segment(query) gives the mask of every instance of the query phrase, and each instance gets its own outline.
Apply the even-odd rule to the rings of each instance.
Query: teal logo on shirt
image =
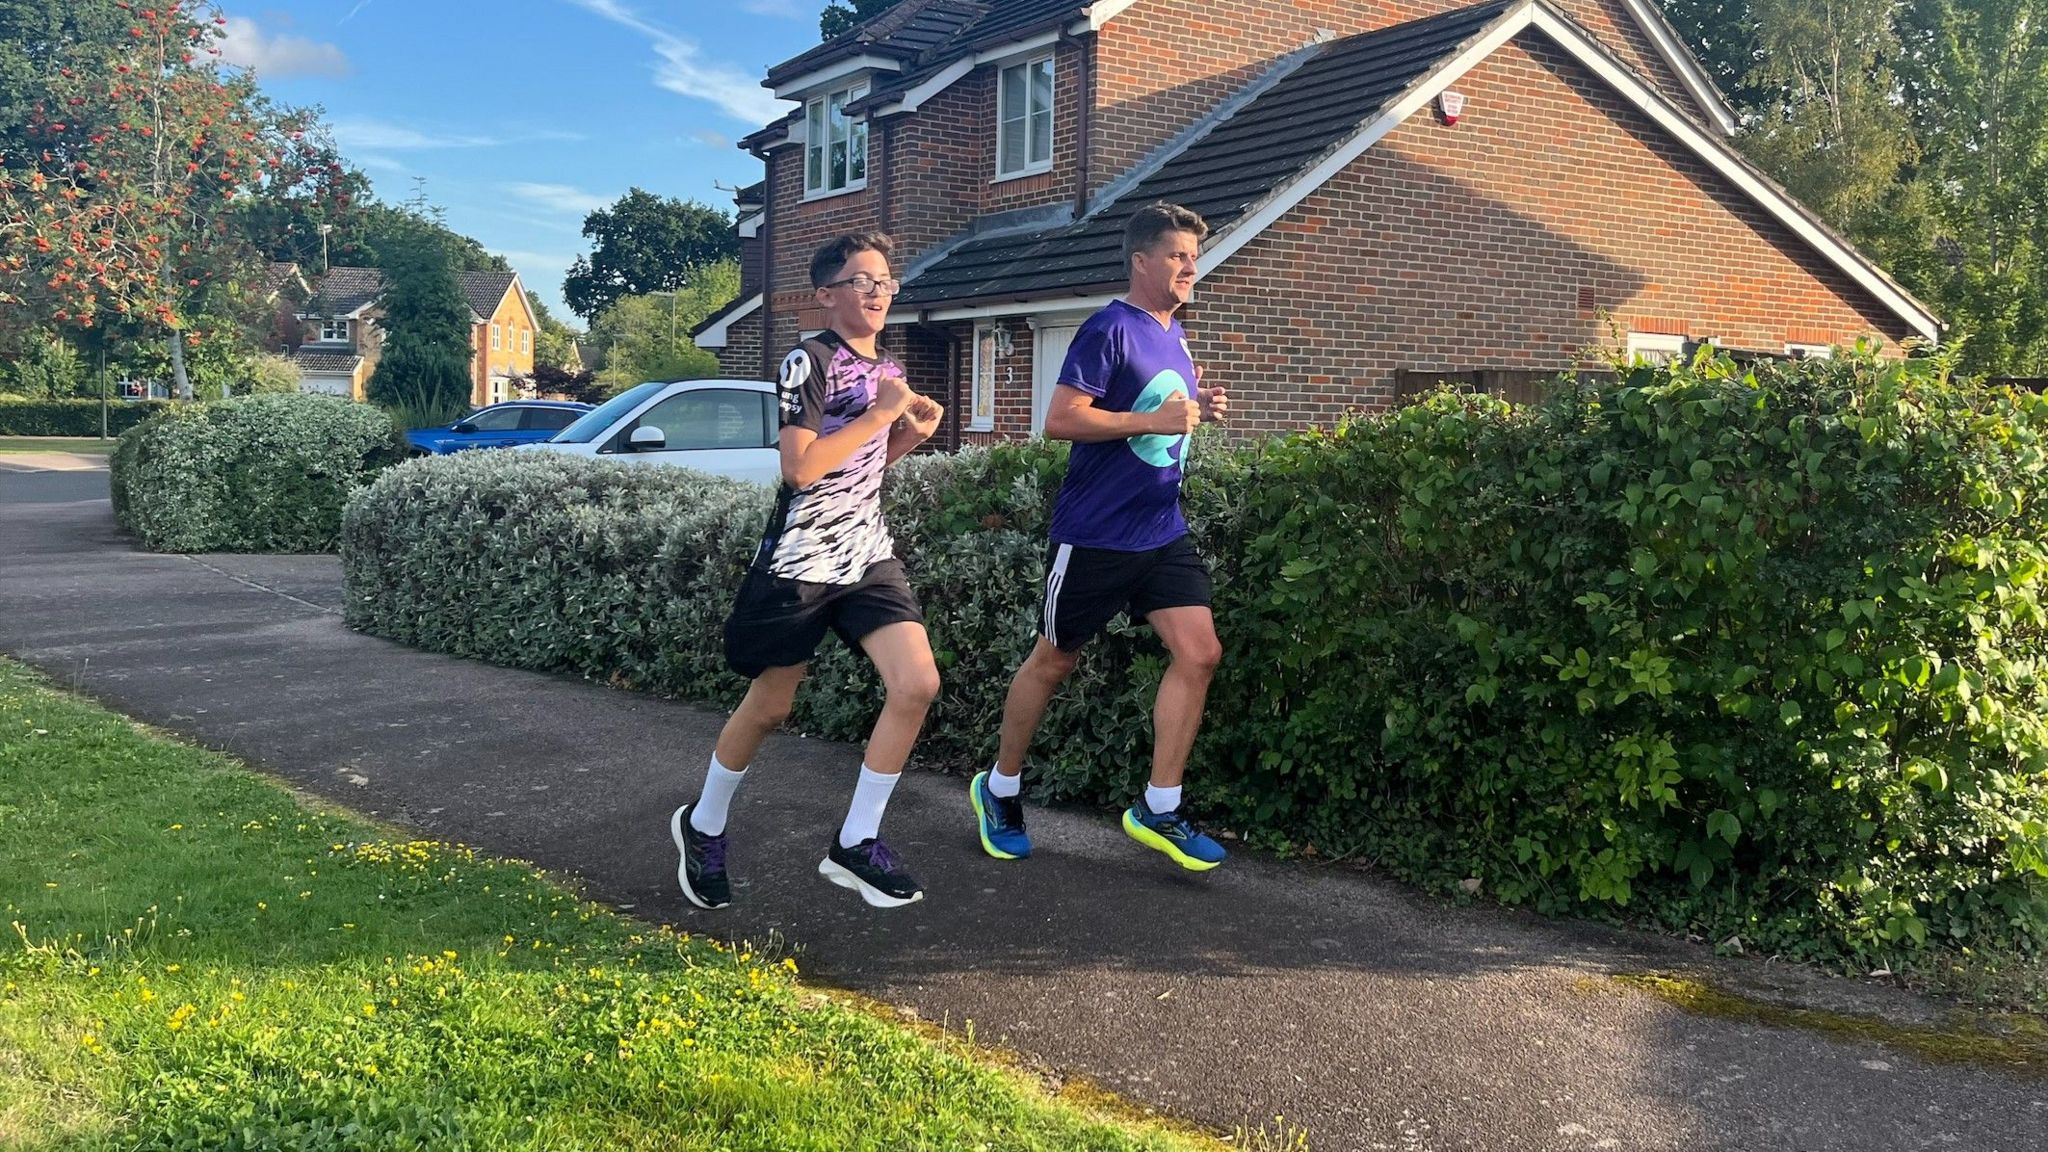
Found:
[[[1170,468],[1178,462],[1187,437],[1183,434],[1175,435],[1146,434],[1130,438],[1128,443],[1132,452],[1147,463],[1158,468]],[[1173,369],[1166,369],[1157,374],[1132,404],[1133,412],[1150,412],[1158,410],[1166,400],[1175,395],[1190,396],[1189,385],[1182,375]]]

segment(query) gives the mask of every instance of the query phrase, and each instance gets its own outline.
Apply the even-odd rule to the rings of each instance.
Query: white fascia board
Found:
[[[772,93],[779,99],[802,101],[810,97],[845,85],[867,72],[900,72],[901,63],[893,58],[869,54],[863,54],[796,77],[775,88]]]
[[[971,56],[963,56],[914,87],[905,91],[887,103],[870,110],[872,115],[877,116],[916,112],[928,101],[965,78],[981,65],[1025,56],[1059,43],[1061,32],[1049,32],[1017,42],[986,49]]]
[[[891,313],[889,324],[939,323],[963,320],[976,320],[1001,317],[1027,317],[1052,313],[1090,313],[1108,305],[1119,297],[1112,295],[1084,297],[1059,297],[1029,301],[970,306],[950,307],[941,304],[925,310],[908,310]]]
[[[697,335],[693,340],[698,347],[709,350],[727,347],[731,326],[760,309],[764,301],[764,294],[756,294],[744,304]]]
[[[1726,100],[1698,60],[1686,46],[1678,40],[1670,23],[1651,7],[1646,0],[1622,0],[1625,6],[1665,60],[1671,65],[1701,109],[1724,134],[1733,136],[1739,126]]]

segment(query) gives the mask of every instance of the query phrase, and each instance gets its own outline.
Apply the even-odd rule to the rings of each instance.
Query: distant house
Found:
[[[379,269],[337,266],[310,280],[303,279],[295,265],[272,265],[270,275],[282,284],[297,276],[307,290],[288,313],[281,302],[279,310],[280,344],[301,373],[301,390],[365,400],[367,383],[381,354],[384,339],[379,323],[384,282]],[[458,281],[471,312],[471,403],[479,407],[513,397],[518,381],[532,374],[538,323],[517,272],[458,272]],[[296,294],[281,291],[279,301],[292,300]]]
[[[1830,346],[1870,338],[1892,355],[1941,335],[1939,318],[1739,152],[1730,108],[1651,0],[1300,0],[1282,5],[1230,0],[902,0],[882,16],[768,70],[764,81],[789,111],[741,144],[763,162],[765,180],[739,194],[742,294],[693,333],[733,375],[772,378],[778,355],[822,322],[806,272],[811,251],[836,232],[880,228],[896,236],[897,295],[888,339],[919,389],[949,402],[941,445],[1034,435],[1078,324],[1123,289],[1122,226],[1139,206],[1165,199],[1198,209],[1215,228],[1201,251],[1202,282],[1185,317],[1195,359],[1232,390],[1235,428],[1279,432],[1401,402],[1417,383],[1450,377],[1507,382],[1595,363],[1598,348],[1668,358],[1703,340],[1762,356],[1825,355]]]

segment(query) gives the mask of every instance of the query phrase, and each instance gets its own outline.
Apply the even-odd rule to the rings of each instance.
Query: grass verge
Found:
[[[839,1150],[1181,1150],[1218,1147],[1213,1142],[1043,1094],[1030,1079],[800,989],[793,964],[638,923],[585,902],[531,868],[450,845],[399,840],[360,818],[311,806],[223,757],[155,736],[119,716],[54,690],[19,665],[0,659],[0,900],[7,926],[0,942],[0,1148],[602,1149]]]
[[[0,453],[64,452],[69,453],[106,455],[110,453],[115,443],[114,439],[51,437],[0,437]]]

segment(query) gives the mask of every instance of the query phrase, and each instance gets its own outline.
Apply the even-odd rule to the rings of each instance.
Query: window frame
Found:
[[[353,332],[351,319],[344,317],[324,317],[319,320],[319,336],[317,342],[324,344],[347,344],[351,342]],[[332,334],[338,327],[339,335]]]
[[[804,188],[806,201],[854,193],[867,188],[871,158],[868,150],[870,125],[867,116],[850,117],[841,112],[839,118],[847,133],[842,140],[832,140],[832,102],[837,99],[841,108],[866,96],[870,90],[869,81],[863,79],[827,91],[805,102]],[[843,182],[835,187],[832,183],[832,146],[836,143],[846,144],[846,165]],[[860,177],[853,178],[856,137],[859,141]]]
[[[501,335],[501,325],[494,321],[490,326],[490,351],[497,352],[502,350]]]
[[[1799,342],[1787,342],[1784,346],[1785,358],[1792,360],[1831,360],[1834,356],[1834,346]]]
[[[996,424],[996,372],[995,363],[999,324],[985,323],[974,326],[971,362],[969,420],[962,430],[969,432],[993,432]],[[987,345],[986,361],[983,352],[984,340]]]
[[[1050,171],[1053,166],[1057,128],[1057,90],[1058,76],[1055,53],[1043,52],[999,68],[996,77],[996,107],[995,182],[1024,178]],[[1024,113],[1015,119],[1025,133],[1022,167],[1005,169],[1006,144],[1010,138],[1012,118],[1007,116],[1005,106],[1006,79],[1011,73],[1024,71]],[[1034,127],[1042,114],[1032,108],[1032,71],[1044,65],[1047,73],[1046,104],[1043,110],[1043,141],[1034,138]],[[1044,159],[1032,159],[1036,142],[1044,145]]]
[[[1682,359],[1686,353],[1687,338],[1682,334],[1630,331],[1626,336],[1625,352],[1631,364],[1639,358],[1653,364],[1670,364]]]

